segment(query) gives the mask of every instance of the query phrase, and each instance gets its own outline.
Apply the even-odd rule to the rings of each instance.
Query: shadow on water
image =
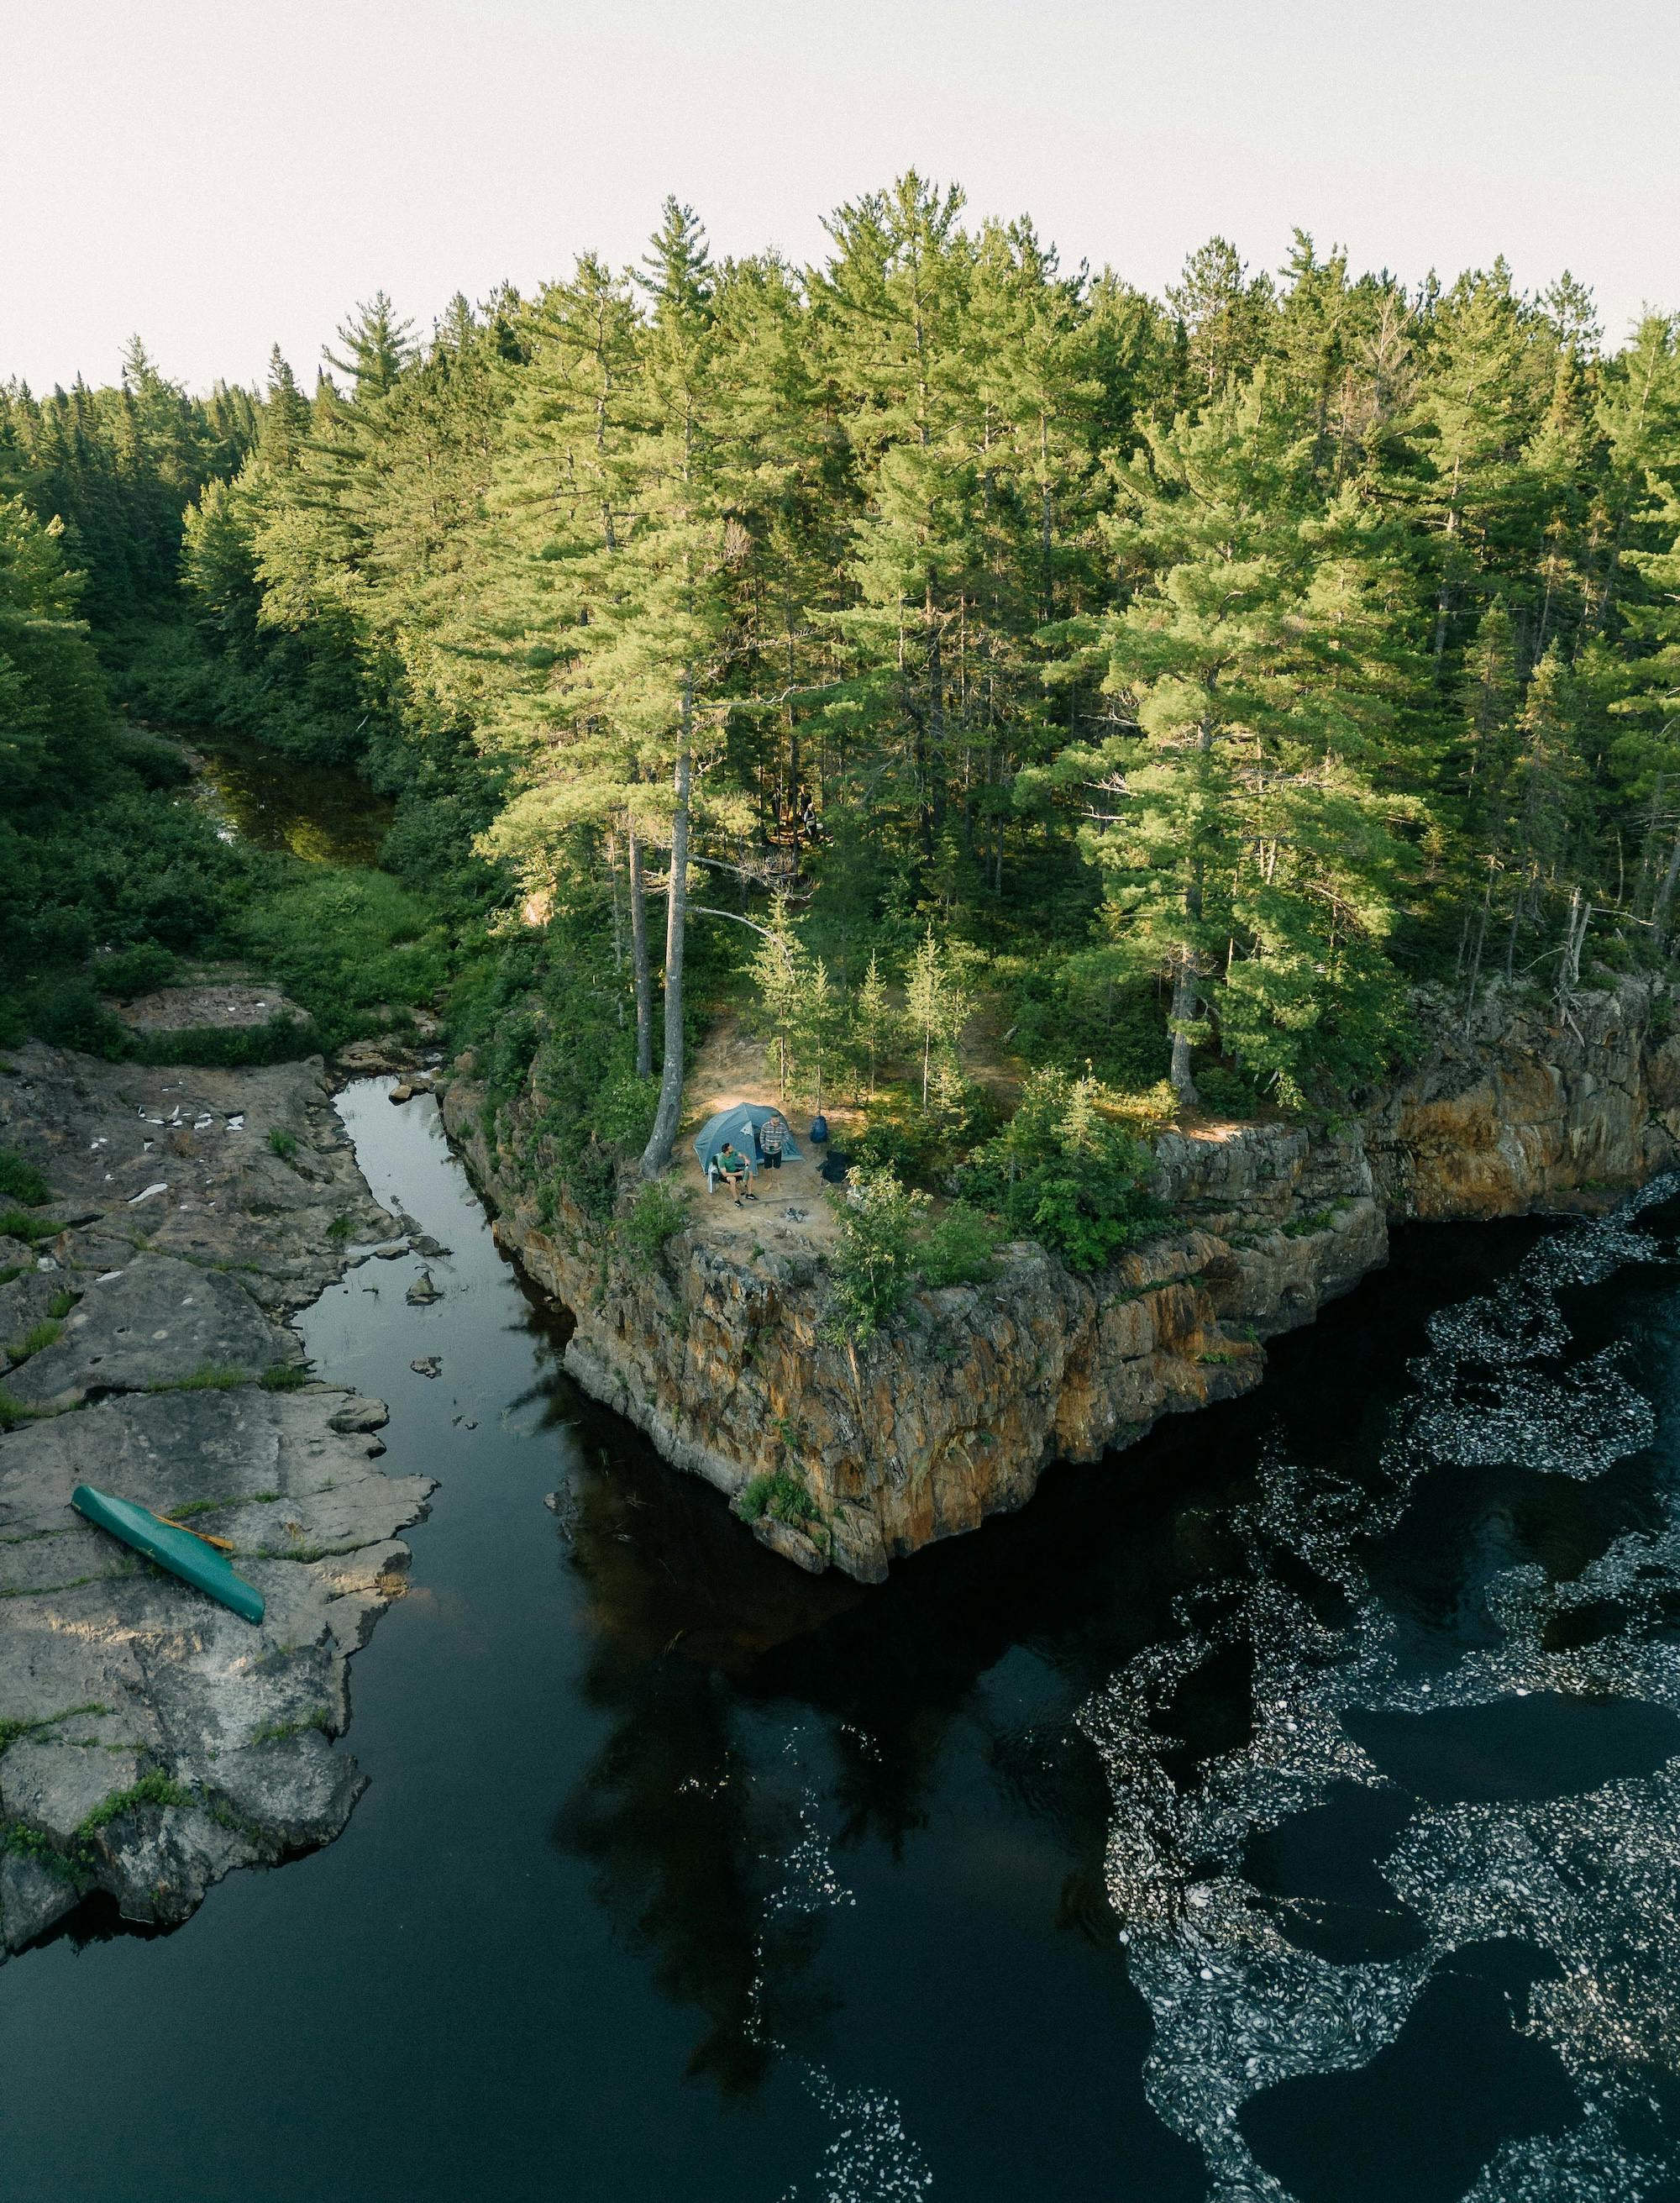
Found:
[[[417,1262],[364,1264],[301,1320],[321,1373],[390,1400],[389,1467],[441,1476],[432,1520],[413,1532],[414,1582],[355,1665],[351,1749],[373,1785],[339,1844],[278,1874],[235,1877],[179,1934],[154,1940],[68,1939],[0,1971],[0,2194],[302,2203],[328,2193],[422,2203],[562,2195],[637,2203],[895,2203],[932,2192],[971,2203],[1190,2203],[1241,2188],[1216,2176],[1221,2135],[1241,2137],[1298,2203],[1365,2193],[1453,2203],[1496,2147],[1577,2128],[1581,2111],[1553,2048],[1513,2030],[1559,1971],[1553,1956],[1516,1940],[1446,1963],[1394,1873],[1429,1798],[1540,1798],[1655,1768],[1670,1743],[1653,1706],[1584,1725],[1544,1695],[1465,1718],[1353,1702],[1317,1733],[1369,1738],[1376,1764],[1250,1808],[1245,1792],[1277,1724],[1275,1611],[1328,1668],[1381,1611],[1400,1674],[1505,1645],[1511,1569],[1576,1580],[1630,1530],[1657,1526],[1663,1460],[1650,1450],[1586,1482],[1510,1465],[1424,1474],[1351,1570],[1339,1528],[1376,1503],[1436,1310],[1499,1287],[1543,1240],[1530,1225],[1406,1235],[1389,1273],[1277,1350],[1262,1394],[1174,1424],[1100,1468],[1052,1469],[1028,1509],[900,1565],[878,1591],[799,1574],[758,1546],[708,1487],[670,1473],[631,1430],[578,1394],[559,1365],[564,1329],[503,1263],[427,1103],[395,1110],[365,1081],[341,1102],[370,1181],[451,1247],[435,1308],[406,1306]],[[1206,2064],[1224,2007],[1178,2033],[1175,2001],[1224,1996],[1217,1908],[1235,1890],[1234,1951],[1268,1933],[1306,1986],[1267,2023],[1307,2026],[1323,1977],[1399,1983],[1400,2019],[1355,2059],[1302,2037],[1294,2066],[1235,2093]],[[1610,1339],[1634,1323],[1669,1372],[1671,1281],[1653,1270],[1625,1283]],[[1093,1706],[1138,1677],[1135,1756],[1123,1764]],[[1115,1844],[1160,1822],[1155,1881],[1117,1877]],[[1279,1512],[1278,1463],[1303,1463],[1305,1517]],[[69,2064],[101,2083],[74,2118],[63,2111]],[[1599,1606],[1631,1614],[1630,1592],[1586,1586]],[[189,2077],[186,2120],[158,2075]]]

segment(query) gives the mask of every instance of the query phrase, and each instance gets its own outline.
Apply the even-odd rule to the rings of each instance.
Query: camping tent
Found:
[[[785,1119],[781,1111],[770,1105],[741,1104],[715,1113],[695,1137],[693,1146],[703,1172],[709,1170],[724,1143],[731,1142],[753,1168],[757,1166],[758,1153],[757,1141],[757,1128],[770,1119]],[[783,1154],[797,1159],[799,1153],[790,1131],[785,1132]]]

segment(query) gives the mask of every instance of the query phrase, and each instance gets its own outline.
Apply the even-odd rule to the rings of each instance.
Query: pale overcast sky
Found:
[[[0,0],[0,378],[109,380],[131,330],[188,384],[258,377],[275,338],[306,380],[351,302],[383,285],[424,329],[457,288],[480,298],[504,276],[527,288],[592,246],[619,263],[636,256],[668,191],[694,204],[721,252],[775,245],[799,260],[821,253],[822,212],[910,166],[965,184],[975,214],[1030,212],[1072,265],[1083,257],[1158,291],[1207,235],[1227,234],[1255,267],[1279,265],[1295,223],[1410,280],[1506,255],[1523,286],[1536,288],[1565,266],[1595,287],[1612,340],[1645,303],[1680,309],[1680,0],[80,0],[74,8]]]

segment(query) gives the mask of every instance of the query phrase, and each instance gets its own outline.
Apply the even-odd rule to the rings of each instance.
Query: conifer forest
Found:
[[[639,267],[590,257],[532,297],[505,289],[418,331],[381,292],[351,311],[318,375],[274,354],[264,387],[188,393],[136,339],[113,387],[0,390],[0,1035],[121,1048],[100,998],[213,947],[266,954],[330,1042],[415,989],[446,990],[451,1024],[509,1092],[533,1066],[578,1173],[662,1166],[681,1118],[684,1049],[728,1006],[773,1048],[785,1094],[869,1102],[880,1157],[915,1181],[988,1152],[999,1113],[976,1061],[1010,1062],[1060,1116],[1093,1099],[1123,1119],[1333,1107],[1403,1060],[1417,989],[1451,998],[1467,1020],[1492,989],[1566,995],[1587,974],[1663,966],[1680,891],[1680,317],[1663,310],[1613,333],[1568,274],[1528,297],[1502,263],[1418,281],[1356,269],[1299,232],[1285,268],[1257,272],[1215,238],[1160,298],[1058,255],[1029,221],[968,221],[962,193],[910,174],[834,210],[822,265],[713,257],[698,215],[670,200]],[[377,874],[304,880],[274,857],[225,845],[173,794],[179,768],[146,728],[237,727],[298,760],[347,764],[396,806]]]

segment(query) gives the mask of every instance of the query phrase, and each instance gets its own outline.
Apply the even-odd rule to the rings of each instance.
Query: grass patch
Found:
[[[7,1429],[50,1414],[51,1410],[37,1408],[20,1401],[0,1384],[0,1429]]]
[[[29,1720],[0,1717],[0,1755],[13,1744],[30,1735],[40,1733],[66,1721],[84,1716],[98,1716],[106,1715],[110,1710],[100,1702],[88,1702],[63,1710],[51,1716]]]
[[[186,1806],[194,1802],[191,1792],[158,1770],[142,1776],[134,1785],[109,1797],[91,1810],[79,1825],[76,1833],[78,1841],[85,1842],[125,1811],[144,1805]]]
[[[320,1027],[311,1019],[277,1014],[261,1025],[228,1027],[196,1027],[135,1036],[128,1053],[133,1060],[156,1066],[180,1065],[231,1068],[259,1067],[324,1052],[325,1043]]]
[[[299,1389],[310,1380],[307,1364],[279,1364],[264,1370],[256,1380],[260,1388],[270,1392],[289,1391]]]
[[[1337,1211],[1337,1208],[1330,1208],[1287,1221],[1282,1227],[1283,1235],[1292,1237],[1302,1237],[1316,1234],[1329,1228],[1334,1222]]]
[[[9,1237],[32,1245],[55,1237],[62,1227],[56,1224],[32,1215],[26,1210],[15,1207],[0,1208],[0,1237]]]
[[[326,1236],[329,1242],[339,1246],[348,1243],[354,1236],[357,1227],[355,1219],[346,1213],[334,1218],[327,1228]]]
[[[68,1316],[75,1304],[78,1296],[67,1288],[54,1293],[48,1303],[47,1314],[50,1320],[61,1321]]]
[[[254,1732],[250,1740],[252,1744],[287,1740],[312,1730],[330,1737],[333,1733],[329,1716],[324,1709],[317,1709],[306,1717],[287,1722],[267,1724]]]
[[[819,1521],[820,1510],[803,1484],[786,1469],[754,1476],[741,1494],[737,1510],[742,1521],[754,1521],[766,1515],[797,1527]]]
[[[18,1820],[0,1818],[0,1854],[9,1853],[32,1858],[62,1881],[80,1887],[81,1878],[76,1861],[62,1852],[49,1838],[29,1828]]]
[[[49,1318],[37,1323],[21,1337],[10,1342],[6,1350],[9,1361],[19,1363],[55,1344],[62,1335],[63,1326],[62,1320]]]
[[[144,1387],[148,1393],[161,1393],[168,1391],[227,1391],[245,1386],[255,1381],[253,1373],[229,1366],[205,1364],[180,1379],[157,1381]]]
[[[299,1143],[295,1135],[281,1127],[272,1127],[268,1135],[268,1145],[272,1153],[284,1161],[290,1162],[296,1157],[299,1150]]]
[[[27,1207],[39,1207],[52,1200],[51,1188],[41,1172],[15,1149],[0,1147],[0,1196]]]
[[[436,910],[386,873],[311,865],[256,901],[236,922],[240,947],[312,1014],[317,1044],[333,1048],[389,1025],[388,1010],[430,1000],[449,981],[452,960]]]

